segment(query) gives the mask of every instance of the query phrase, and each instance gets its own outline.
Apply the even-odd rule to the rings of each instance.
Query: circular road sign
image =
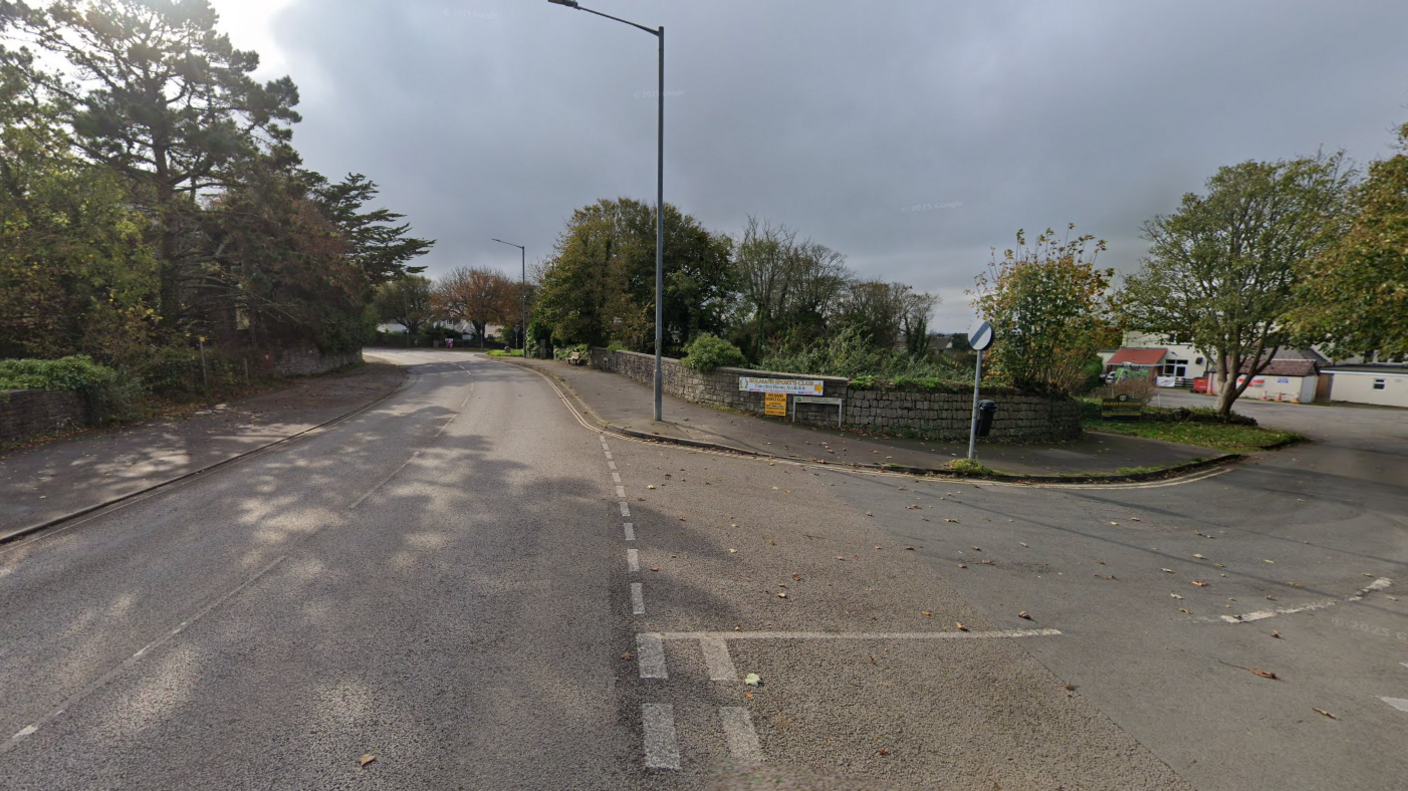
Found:
[[[994,340],[994,333],[990,322],[980,319],[973,323],[968,332],[968,340],[971,347],[977,351],[982,351],[991,347]]]

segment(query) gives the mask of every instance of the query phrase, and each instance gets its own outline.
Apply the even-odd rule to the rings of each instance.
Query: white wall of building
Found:
[[[1240,398],[1298,403],[1314,403],[1318,377],[1276,376],[1265,375],[1255,377]],[[1217,381],[1213,377],[1209,382],[1209,393],[1215,395],[1217,391]],[[1247,376],[1243,375],[1238,377],[1238,385],[1246,380]]]
[[[1335,401],[1403,407],[1408,408],[1408,372],[1400,371],[1367,372],[1353,371],[1337,371],[1331,368],[1328,372],[1333,375],[1330,399]]]
[[[1168,353],[1165,359],[1165,366],[1169,369],[1168,376],[1177,376],[1190,379],[1206,376],[1211,366],[1209,357],[1188,344],[1170,343],[1163,337],[1151,334],[1135,332],[1126,332],[1123,341],[1122,348],[1166,348]],[[1183,369],[1184,373],[1174,373],[1175,368]],[[1108,362],[1109,355],[1102,355],[1103,361]],[[1158,375],[1166,375],[1161,371]]]

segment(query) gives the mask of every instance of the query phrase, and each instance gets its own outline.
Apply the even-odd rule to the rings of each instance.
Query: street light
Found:
[[[581,6],[576,0],[549,0],[549,2],[600,16],[626,24],[656,36],[659,43],[657,157],[657,229],[655,303],[655,358],[654,385],[654,421],[662,422],[662,399],[663,379],[662,375],[663,271],[663,116],[665,91],[664,82],[664,49],[665,31],[663,25],[654,30],[644,26]]]
[[[522,332],[521,347],[526,358],[526,334],[527,330],[526,313],[526,254],[524,246],[513,244],[497,239],[491,239],[493,241],[520,249],[521,255],[521,294]]]

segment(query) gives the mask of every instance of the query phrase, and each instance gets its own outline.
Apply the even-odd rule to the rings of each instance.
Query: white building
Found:
[[[1408,367],[1401,365],[1379,365],[1333,366],[1324,372],[1333,377],[1328,398],[1333,401],[1401,407],[1408,408]]]

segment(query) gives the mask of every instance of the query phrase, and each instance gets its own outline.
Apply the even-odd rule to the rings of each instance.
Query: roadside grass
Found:
[[[487,355],[495,357],[522,357],[523,353],[522,350],[502,350],[497,349],[493,350],[488,350]]]
[[[1303,440],[1303,436],[1297,433],[1263,428],[1256,426],[1203,422],[1182,422],[1151,420],[1128,421],[1096,419],[1085,419],[1083,425],[1088,430],[1144,438],[1200,447],[1206,447],[1234,453],[1251,452]]]

